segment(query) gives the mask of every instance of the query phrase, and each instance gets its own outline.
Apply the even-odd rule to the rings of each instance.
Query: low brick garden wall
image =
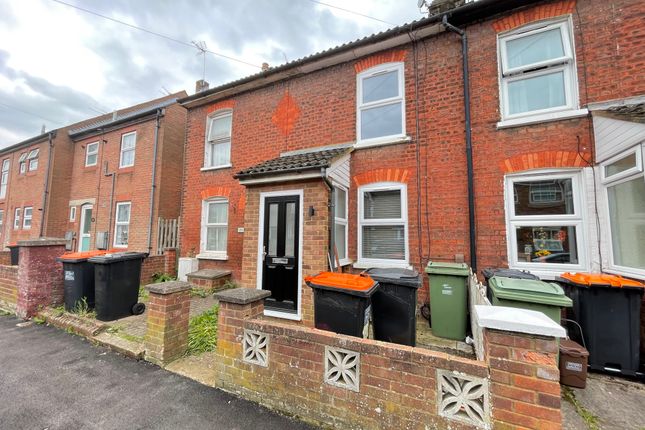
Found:
[[[5,266],[11,266],[11,252],[9,251],[0,251],[0,265]]]
[[[14,310],[17,303],[18,295],[18,266],[0,265],[0,304],[9,308],[9,310]]]
[[[177,254],[176,249],[172,248],[165,249],[163,254],[150,256],[144,259],[141,268],[140,285],[146,285],[150,283],[154,274],[167,274],[175,277],[177,273]]]

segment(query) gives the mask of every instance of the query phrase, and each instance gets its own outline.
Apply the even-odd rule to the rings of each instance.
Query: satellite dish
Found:
[[[425,6],[426,4],[426,0],[418,0],[418,8],[421,8]]]

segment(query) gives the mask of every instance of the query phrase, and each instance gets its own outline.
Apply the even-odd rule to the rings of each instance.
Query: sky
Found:
[[[263,61],[274,66],[423,17],[416,0],[83,0],[0,0],[0,149],[39,134],[43,125],[49,130],[182,90],[193,94],[196,80],[205,77],[212,87],[258,72]],[[150,34],[69,6],[76,6],[175,39],[179,42]],[[204,57],[190,42],[204,42],[207,50],[240,60],[235,61],[207,52],[204,76]],[[354,14],[330,6],[350,9]]]

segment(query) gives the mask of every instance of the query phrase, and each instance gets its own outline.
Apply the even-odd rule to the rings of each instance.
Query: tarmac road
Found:
[[[149,363],[135,361],[99,347],[94,347],[85,340],[54,328],[32,324],[22,327],[17,326],[21,321],[12,316],[0,316],[0,429],[234,429],[311,429],[307,425],[280,415],[260,406],[169,372]]]

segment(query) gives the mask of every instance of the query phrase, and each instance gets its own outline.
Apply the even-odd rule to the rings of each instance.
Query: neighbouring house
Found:
[[[312,296],[302,277],[339,265],[348,272],[374,267],[411,267],[421,272],[429,260],[465,260],[477,269],[498,265],[530,270],[549,280],[566,271],[611,271],[645,279],[643,259],[624,257],[631,270],[606,263],[610,241],[624,254],[641,247],[635,233],[643,234],[641,137],[625,147],[620,177],[638,183],[615,199],[621,217],[630,219],[630,227],[613,233],[607,209],[599,195],[612,187],[595,175],[601,150],[594,148],[594,125],[588,108],[591,104],[645,95],[642,13],[642,3],[635,0],[484,1],[455,3],[445,12],[297,60],[212,89],[199,88],[196,93],[179,101],[188,111],[182,209],[181,256],[197,259],[199,268],[228,269],[244,287],[272,290],[265,314],[312,323]],[[469,86],[464,92],[462,49],[467,51]],[[420,293],[421,303],[428,298],[427,283]]]
[[[73,234],[73,250],[96,249],[96,232],[104,232],[105,247],[156,253],[159,249],[157,240],[159,219],[177,220],[179,212],[186,111],[176,103],[177,98],[185,96],[186,92],[180,92],[42,134],[4,149],[0,150],[0,163],[2,170],[0,181],[0,241],[3,247],[16,241],[44,237],[63,237],[68,233]]]

